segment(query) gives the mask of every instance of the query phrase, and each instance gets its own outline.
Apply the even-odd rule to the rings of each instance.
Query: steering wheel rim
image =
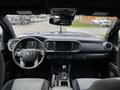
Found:
[[[38,39],[34,37],[26,37],[17,42],[14,48],[12,53],[14,62],[15,62],[15,64],[21,68],[26,69],[33,69],[37,67],[43,62],[46,52],[46,50],[43,43]],[[31,67],[24,67],[26,66],[23,67],[20,65],[21,64],[17,62],[15,54],[17,47],[23,40],[27,40],[25,39],[32,39],[38,42],[39,42],[39,43],[42,47],[42,51],[44,51],[42,57],[40,61],[39,59],[38,65],[35,65]],[[36,60],[35,59],[35,61],[36,61]],[[35,62],[34,61],[34,63],[35,63]]]

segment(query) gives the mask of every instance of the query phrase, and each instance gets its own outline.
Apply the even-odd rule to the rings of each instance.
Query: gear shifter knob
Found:
[[[62,69],[65,73],[67,70],[66,69],[66,65],[64,65],[63,64]]]

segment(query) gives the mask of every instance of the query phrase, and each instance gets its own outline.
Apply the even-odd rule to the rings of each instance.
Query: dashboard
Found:
[[[34,37],[38,39],[43,43],[46,50],[46,59],[47,59],[52,61],[53,60],[69,60],[67,61],[72,60],[99,60],[103,59],[103,60],[108,58],[108,54],[110,57],[110,52],[112,51],[113,47],[112,43],[103,41],[91,41],[93,40],[89,41],[76,39],[72,39],[50,38],[41,37],[37,36],[39,37]],[[37,42],[33,41],[25,41],[24,44],[19,47],[20,49],[25,48],[37,48],[39,47],[40,49],[40,46]],[[12,52],[13,52],[15,45],[23,38],[19,38],[17,39],[13,39],[9,40],[8,45],[8,49]]]

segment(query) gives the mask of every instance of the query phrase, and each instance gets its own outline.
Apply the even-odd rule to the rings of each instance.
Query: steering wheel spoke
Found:
[[[25,63],[23,61],[21,57],[20,60],[20,65],[21,67],[25,67]]]
[[[21,51],[16,51],[15,54],[16,56],[21,57],[22,55]]]
[[[38,49],[36,50],[40,53],[39,54],[43,56],[45,52],[45,50],[38,50]]]
[[[38,66],[39,63],[37,58],[35,62],[34,61],[34,66]]]

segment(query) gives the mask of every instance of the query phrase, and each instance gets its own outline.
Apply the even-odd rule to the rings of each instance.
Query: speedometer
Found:
[[[30,40],[26,42],[26,48],[37,48],[38,47],[38,43],[35,41]]]

